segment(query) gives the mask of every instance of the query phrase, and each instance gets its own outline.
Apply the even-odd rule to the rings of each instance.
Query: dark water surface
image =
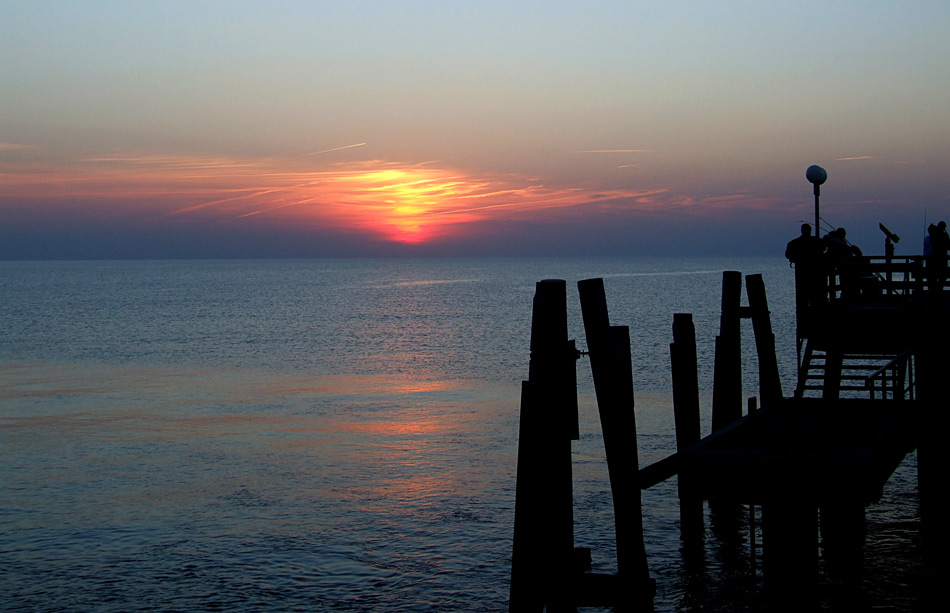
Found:
[[[546,277],[568,280],[571,336],[584,346],[575,281],[604,276],[612,323],[631,326],[641,466],[659,459],[674,450],[668,350],[673,312],[692,312],[696,321],[706,433],[714,341],[718,325],[722,270],[764,274],[786,394],[794,384],[794,321],[791,272],[782,259],[699,260],[695,259],[168,261],[164,262],[0,262],[0,611],[229,610],[504,611],[507,605],[521,380],[526,379],[533,284]],[[675,481],[644,493],[644,521],[651,573],[657,580],[656,610],[748,610],[757,607],[756,574],[750,567],[747,540],[732,552],[709,540],[707,570],[700,576],[686,572],[680,551]],[[914,456],[898,470],[881,503],[868,510],[868,588],[880,605],[908,611],[918,603],[913,578],[920,572]],[[578,365],[582,436],[574,446],[576,542],[593,548],[595,570],[614,570],[610,495],[589,369],[583,360]],[[757,394],[751,327],[743,328],[747,395]]]

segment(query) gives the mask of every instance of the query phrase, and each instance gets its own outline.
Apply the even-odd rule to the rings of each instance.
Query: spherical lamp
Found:
[[[822,184],[827,180],[827,172],[821,167],[817,165],[810,165],[806,171],[806,179],[817,187]]]
[[[819,236],[819,222],[820,218],[819,213],[819,207],[820,185],[824,183],[827,179],[827,172],[821,167],[817,165],[810,165],[806,171],[806,179],[814,185],[815,208],[815,236]]]

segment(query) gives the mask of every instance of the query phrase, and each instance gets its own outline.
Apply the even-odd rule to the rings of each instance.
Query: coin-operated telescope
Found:
[[[895,248],[894,245],[900,241],[900,237],[892,232],[880,222],[879,227],[886,237],[885,244],[885,253],[886,257],[891,258],[893,257]]]

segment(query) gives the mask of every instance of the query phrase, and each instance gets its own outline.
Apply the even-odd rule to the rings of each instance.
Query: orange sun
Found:
[[[360,201],[367,215],[363,222],[364,227],[374,229],[390,240],[410,244],[424,243],[433,238],[448,221],[444,216],[445,212],[457,205],[458,189],[462,184],[459,178],[446,171],[428,168],[406,167],[354,173],[345,177],[351,183],[349,197]]]

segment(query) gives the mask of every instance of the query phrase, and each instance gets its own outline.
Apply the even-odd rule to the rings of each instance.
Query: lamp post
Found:
[[[819,213],[819,207],[820,185],[824,183],[827,179],[827,172],[821,167],[817,165],[811,165],[806,171],[806,179],[814,185],[815,207],[815,236],[820,236]]]

